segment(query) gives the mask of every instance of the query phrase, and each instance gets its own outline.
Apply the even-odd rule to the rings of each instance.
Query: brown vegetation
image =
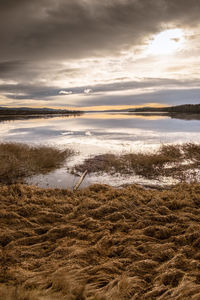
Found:
[[[0,116],[31,116],[38,115],[42,116],[55,115],[78,115],[83,114],[83,112],[74,110],[55,109],[41,108],[10,108],[0,107]]]
[[[7,143],[2,143],[0,146],[0,183],[4,183],[9,184],[18,182],[22,180],[23,178],[33,174],[43,173],[44,174],[58,167],[62,164],[64,160],[73,154],[73,151],[69,149],[64,150],[60,150],[56,148],[52,147],[44,146],[38,146],[36,147],[23,144]]]
[[[193,113],[196,114],[200,113],[200,104],[185,104],[183,105],[174,106],[168,107],[141,107],[134,110],[132,111],[137,112],[166,112],[170,114],[176,113],[189,114]]]
[[[161,300],[200,299],[200,184],[183,184],[169,190],[158,191],[145,189],[135,186],[122,189],[116,189],[106,186],[94,185],[89,188],[74,193],[66,190],[44,190],[21,185],[1,186],[0,191],[0,269],[0,300],[119,300],[156,299]]]
[[[107,172],[112,174],[116,173],[127,174],[134,174],[142,176],[148,178],[153,179],[157,179],[161,176],[169,176],[183,181],[187,180],[188,173],[187,175],[186,170],[192,170],[200,167],[200,144],[187,143],[182,145],[162,145],[158,151],[154,153],[132,153],[119,155],[109,154],[97,155],[97,156],[86,159],[84,163],[75,167],[75,171],[83,172],[86,170],[91,173],[92,172]],[[195,172],[193,175],[193,180],[195,180]],[[187,165],[182,163],[188,161]]]

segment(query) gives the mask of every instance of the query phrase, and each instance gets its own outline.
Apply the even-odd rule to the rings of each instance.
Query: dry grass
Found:
[[[200,163],[200,146],[199,144],[188,143],[184,145],[183,145],[182,149],[183,149],[185,156],[186,159],[189,159],[195,162],[199,165]]]
[[[2,143],[0,146],[0,182],[8,184],[15,183],[21,181],[23,178],[33,174],[43,173],[43,174],[55,169],[61,165],[64,161],[67,158],[73,154],[73,151],[69,149],[63,151],[53,147],[43,146],[34,147],[23,144],[9,143]]]
[[[157,179],[161,176],[170,176],[184,181],[187,180],[187,175],[185,171],[200,167],[200,145],[189,143],[181,145],[162,145],[158,151],[153,153],[132,153],[120,155],[108,154],[100,155],[86,159],[84,163],[75,167],[75,170],[79,172],[83,172],[86,170],[91,173],[92,172],[107,172],[112,174],[116,173],[127,174],[134,174],[142,176],[151,179]],[[189,159],[189,163],[184,165],[183,162]]]
[[[200,299],[200,184],[183,184],[169,190],[158,191],[145,189],[135,186],[117,190],[108,186],[94,185],[89,188],[74,193],[66,190],[45,190],[19,185],[4,186],[0,187],[0,283],[0,300],[119,300],[156,299],[161,300]]]

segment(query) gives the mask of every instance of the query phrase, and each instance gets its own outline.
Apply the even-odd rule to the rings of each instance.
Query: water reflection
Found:
[[[133,147],[139,144],[146,146],[155,144],[190,141],[197,142],[200,140],[200,124],[199,120],[186,119],[180,119],[172,118],[164,114],[153,114],[109,113],[89,113],[76,117],[72,116],[68,117],[64,116],[47,118],[34,118],[19,120],[5,120],[1,123],[0,130],[0,137],[1,141],[12,141],[29,143],[62,145],[67,144],[74,145],[77,150],[85,152],[83,148],[91,146],[91,155],[95,147],[100,147],[99,151],[110,148],[113,151],[126,150],[126,145]]]
[[[47,118],[34,118],[15,120],[4,120],[0,125],[0,142],[6,141],[19,142],[33,144],[46,144],[61,147],[59,148],[69,147],[75,149],[78,154],[73,157],[62,169],[58,170],[51,174],[32,178],[29,182],[44,187],[60,187],[67,188],[72,187],[77,178],[69,174],[67,167],[70,168],[79,163],[89,156],[111,152],[114,153],[135,151],[136,152],[147,151],[158,148],[161,143],[171,143],[200,142],[200,121],[196,119],[183,118],[176,119],[164,114],[153,114],[107,113],[89,113],[76,117],[72,116],[68,117],[64,116]],[[88,176],[84,184],[88,185],[94,181],[101,182],[108,177],[100,177]],[[115,185],[119,182],[127,183],[127,178],[115,178],[113,177],[108,180],[109,184]],[[134,177],[136,178],[129,178],[129,182],[135,182],[139,183],[143,179]]]

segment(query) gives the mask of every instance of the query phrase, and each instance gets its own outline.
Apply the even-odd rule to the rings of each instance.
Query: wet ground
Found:
[[[153,114],[111,113],[87,113],[83,115],[67,117],[62,116],[51,118],[46,117],[42,118],[21,120],[5,120],[1,122],[0,131],[0,142],[4,141],[21,142],[31,144],[39,144],[52,145],[61,148],[70,147],[76,151],[76,155],[60,169],[48,174],[44,176],[35,176],[28,180],[28,183],[43,187],[72,188],[80,178],[71,174],[71,170],[75,165],[80,163],[86,158],[100,154],[109,153],[118,153],[154,151],[159,148],[161,144],[167,144],[191,142],[200,142],[200,121],[196,118],[171,118],[166,115]],[[114,186],[119,186],[130,183],[138,183],[144,185],[167,185],[175,183],[164,178],[158,181],[148,180],[138,176],[112,176],[102,174],[88,174],[82,184],[82,188],[94,183],[107,183]]]

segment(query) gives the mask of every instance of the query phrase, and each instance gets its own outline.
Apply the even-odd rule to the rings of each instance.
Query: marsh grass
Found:
[[[9,184],[21,181],[23,180],[23,178],[31,175],[40,173],[44,174],[57,168],[69,157],[73,154],[73,151],[69,149],[64,150],[60,150],[56,148],[48,146],[31,146],[23,144],[11,143],[2,143],[0,146],[0,182],[3,183]]]
[[[200,146],[199,144],[187,143],[182,146],[182,149],[184,153],[185,158],[194,161],[192,162],[197,164],[195,165],[199,165],[200,163]]]
[[[18,184],[7,186],[1,186],[0,191],[0,300],[130,300],[157,299],[161,300],[172,299],[200,299],[200,255],[199,251],[200,243],[200,184],[182,184],[167,190],[149,190],[133,185],[126,188],[117,189],[104,185],[94,185],[82,190],[75,192],[57,189],[41,189]]]
[[[187,178],[187,171],[196,168],[200,167],[200,145],[191,143],[180,145],[162,145],[158,151],[153,153],[131,153],[119,155],[110,154],[106,154],[100,155],[86,159],[84,163],[75,167],[75,171],[83,172],[86,170],[91,173],[94,172],[106,172],[112,174],[116,173],[125,174],[134,174],[142,176],[146,178],[153,179],[157,179],[162,176],[172,177],[180,180],[181,181],[185,181]],[[192,174],[190,171],[190,176]]]

